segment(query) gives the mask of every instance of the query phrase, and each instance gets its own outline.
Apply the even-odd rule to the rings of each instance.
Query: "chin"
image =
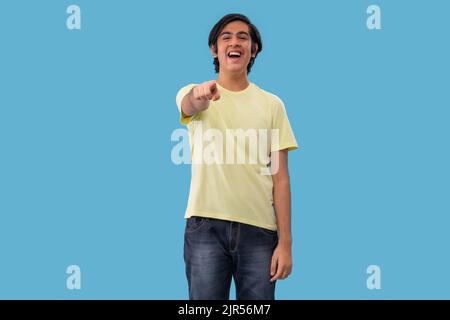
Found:
[[[246,67],[236,66],[232,66],[234,67],[229,67],[228,66],[227,71],[235,73],[238,73],[246,71]]]

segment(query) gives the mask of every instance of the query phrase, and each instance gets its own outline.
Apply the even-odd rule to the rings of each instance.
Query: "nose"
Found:
[[[239,39],[235,36],[233,36],[230,43],[230,47],[234,47],[235,46],[239,47],[240,46],[239,43]]]
[[[241,47],[239,43],[238,44],[238,40],[232,40],[230,44],[229,43],[229,48],[239,48]]]

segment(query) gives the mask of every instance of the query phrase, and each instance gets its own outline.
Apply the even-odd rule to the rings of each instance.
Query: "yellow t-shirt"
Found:
[[[188,127],[191,158],[191,181],[189,197],[185,218],[195,215],[239,222],[277,231],[276,218],[273,203],[273,186],[272,177],[266,169],[271,165],[268,160],[271,152],[285,149],[292,150],[298,147],[282,100],[275,95],[260,88],[251,82],[248,87],[241,91],[230,91],[216,84],[221,97],[218,101],[211,101],[208,109],[188,117],[181,113],[181,100],[196,84],[189,84],[178,91],[176,101],[180,114],[180,122]]]

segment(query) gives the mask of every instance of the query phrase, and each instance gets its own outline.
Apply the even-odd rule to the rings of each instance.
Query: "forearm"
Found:
[[[280,179],[274,180],[273,191],[273,198],[277,222],[278,233],[279,237],[279,243],[290,245],[292,244],[291,225],[291,203],[290,180],[288,175]]]

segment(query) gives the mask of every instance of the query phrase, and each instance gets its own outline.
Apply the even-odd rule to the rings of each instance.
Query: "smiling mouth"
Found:
[[[233,61],[236,61],[240,59],[242,55],[239,51],[230,51],[227,55],[228,58]]]

